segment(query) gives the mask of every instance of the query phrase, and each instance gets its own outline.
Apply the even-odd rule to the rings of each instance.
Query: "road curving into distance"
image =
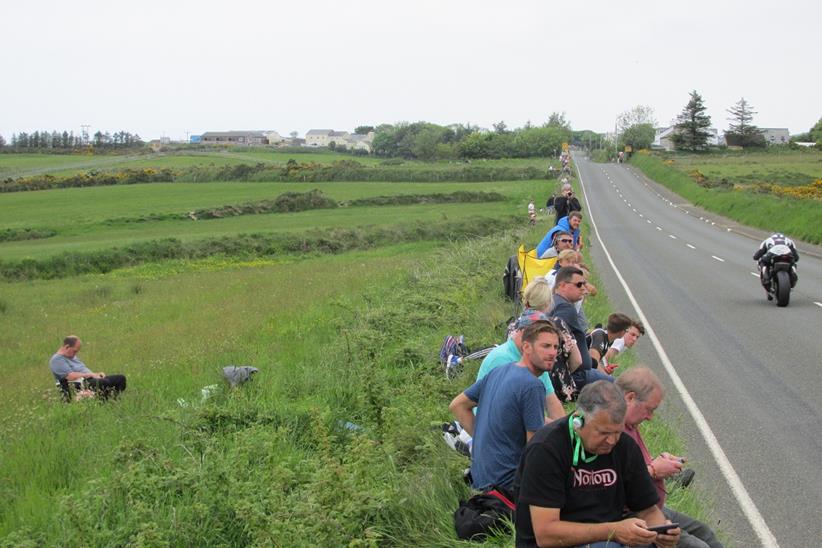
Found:
[[[626,165],[594,163],[575,155],[588,218],[596,225],[601,243],[594,232],[590,234],[591,249],[585,251],[595,262],[615,307],[635,317],[639,314],[619,278],[623,279],[656,336],[643,337],[638,345],[640,358],[660,374],[668,388],[664,414],[673,421],[688,445],[691,466],[697,470],[696,484],[708,492],[716,503],[711,524],[717,525],[729,536],[734,546],[810,546],[822,537],[822,468],[817,463],[822,454],[822,258],[803,253],[798,264],[800,280],[786,309],[765,300],[751,257],[760,243],[740,233],[758,235],[758,231],[737,229],[695,211],[676,196]],[[621,275],[612,268],[608,255]]]

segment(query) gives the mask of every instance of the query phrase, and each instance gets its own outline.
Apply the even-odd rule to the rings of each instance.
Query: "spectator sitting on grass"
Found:
[[[544,277],[551,291],[554,289],[556,274],[561,267],[568,266],[574,266],[582,262],[582,255],[578,252],[572,249],[565,249],[558,254],[556,262],[553,269]]]
[[[624,336],[632,324],[632,320],[626,315],[619,313],[613,313],[608,316],[606,328],[596,328],[591,332],[589,350],[594,366],[600,368],[610,375],[617,366],[616,364],[610,365],[605,357],[608,350],[615,340]]]
[[[549,317],[541,312],[534,310],[526,310],[518,319],[510,338],[504,343],[493,349],[483,360],[479,369],[476,380],[479,381],[493,370],[505,365],[518,362],[522,359],[523,339],[523,332],[529,326],[538,321],[549,321]],[[561,403],[555,394],[553,385],[546,369],[538,378],[545,388],[545,407],[550,421],[564,416],[564,410]]]
[[[536,249],[537,256],[542,259],[557,257],[562,250],[569,249],[573,249],[573,236],[569,231],[563,230],[556,230],[557,226],[553,228],[545,236]]]
[[[516,363],[511,363],[494,369],[457,396],[448,407],[464,430],[473,437],[471,475],[473,488],[483,490],[496,486],[510,488],[523,450],[535,432],[545,424],[544,412],[546,393],[545,385],[537,378],[552,367],[559,348],[559,336],[551,321],[536,321],[527,326],[522,334],[522,358]],[[476,418],[472,412],[478,406]]]
[[[126,377],[122,375],[107,375],[102,372],[93,373],[77,356],[83,344],[78,337],[72,335],[65,337],[62,345],[51,358],[49,364],[51,371],[58,383],[63,381],[72,382],[83,379],[86,385],[101,399],[107,399],[110,395],[117,396],[126,389]]]
[[[623,391],[627,407],[624,434],[631,437],[639,447],[648,470],[659,497],[658,506],[666,518],[678,524],[682,531],[678,545],[679,548],[722,548],[713,531],[703,523],[665,506],[666,495],[664,480],[681,472],[685,459],[681,457],[664,452],[652,459],[638,428],[639,424],[652,418],[655,411],[661,403],[664,396],[664,389],[658,378],[650,369],[643,367],[635,367],[627,370],[617,378],[616,383]]]
[[[614,368],[619,366],[614,363],[614,359],[627,348],[631,348],[641,336],[645,334],[645,329],[643,324],[637,320],[632,320],[631,326],[627,330],[623,337],[615,340],[608,349],[605,355],[605,358],[608,364],[613,364]]]

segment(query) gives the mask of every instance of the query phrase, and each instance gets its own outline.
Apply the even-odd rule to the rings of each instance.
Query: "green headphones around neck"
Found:
[[[569,434],[574,448],[572,453],[573,457],[572,461],[574,466],[578,466],[580,458],[585,463],[590,463],[594,461],[597,456],[596,454],[589,456],[586,455],[581,439],[576,429],[584,427],[584,415],[578,412],[569,417],[568,425],[569,427]]]

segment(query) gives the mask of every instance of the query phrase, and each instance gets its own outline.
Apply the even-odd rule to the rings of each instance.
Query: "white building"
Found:
[[[676,130],[675,125],[670,125],[672,126],[655,128],[655,137],[651,148],[662,149],[668,151],[673,151],[675,148],[672,138]],[[706,130],[709,134],[706,144],[709,146],[718,146],[720,143],[720,138],[718,130],[715,128],[709,128]]]
[[[351,134],[345,131],[337,131],[329,129],[312,129],[307,132],[305,139],[305,146],[314,147],[328,147],[333,142],[335,146],[352,150],[364,150],[370,153],[374,136],[374,131],[370,132],[366,135]]]
[[[788,128],[759,128],[764,137],[767,144],[785,144],[789,142],[790,136]]]

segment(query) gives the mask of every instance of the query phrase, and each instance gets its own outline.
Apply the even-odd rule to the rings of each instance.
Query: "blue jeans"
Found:
[[[606,380],[613,383],[615,379],[601,370],[592,368],[587,370],[581,370],[579,369],[572,374],[574,380],[578,390],[581,390],[585,385],[601,380]]]

